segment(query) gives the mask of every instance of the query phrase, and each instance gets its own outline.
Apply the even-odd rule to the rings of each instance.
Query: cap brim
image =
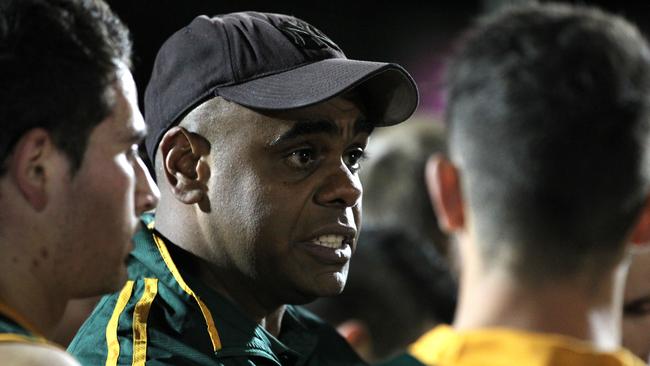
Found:
[[[383,126],[397,124],[411,117],[418,104],[418,91],[415,83],[408,73],[399,65],[387,63],[361,61],[339,58],[318,61],[280,73],[262,77],[235,85],[218,87],[216,93],[221,97],[250,108],[272,110],[284,110],[305,107],[316,104],[342,94],[350,90],[362,87],[365,95],[366,109],[377,118],[376,125]]]

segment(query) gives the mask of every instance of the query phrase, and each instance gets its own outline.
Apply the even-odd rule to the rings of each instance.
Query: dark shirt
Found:
[[[121,292],[103,298],[70,345],[69,350],[83,365],[131,365],[142,364],[146,361],[148,365],[287,365],[295,366],[360,365],[364,364],[335,329],[321,321],[314,315],[300,308],[288,305],[282,321],[280,336],[276,338],[248,317],[236,306],[182,267],[189,254],[166,240],[152,229],[153,216],[145,214],[142,221],[151,228],[142,228],[134,238],[135,247],[129,258],[129,280]]]

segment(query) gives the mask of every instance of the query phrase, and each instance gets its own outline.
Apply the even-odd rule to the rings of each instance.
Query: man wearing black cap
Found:
[[[336,331],[301,309],[286,304],[303,304],[321,296],[337,295],[343,288],[359,229],[362,190],[357,173],[372,128],[394,124],[409,118],[417,104],[417,90],[411,77],[399,65],[351,60],[327,37],[307,23],[290,16],[249,12],[209,18],[202,15],[170,38],[159,52],[145,98],[146,117],[152,130],[146,143],[161,189],[160,205],[155,215],[142,218],[149,229],[139,232],[129,265],[130,279],[120,293],[104,298],[69,348],[86,365],[142,364],[146,362],[173,365],[260,364],[305,365],[362,363]]]

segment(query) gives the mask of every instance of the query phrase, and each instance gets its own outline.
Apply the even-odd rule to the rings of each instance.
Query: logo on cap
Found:
[[[318,49],[330,48],[342,52],[340,48],[331,40],[319,30],[307,23],[293,17],[291,20],[286,20],[280,23],[278,27],[294,44],[300,48],[320,50]]]

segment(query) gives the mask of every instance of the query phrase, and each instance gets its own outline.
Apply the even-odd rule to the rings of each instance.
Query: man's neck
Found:
[[[67,299],[52,288],[33,276],[32,273],[17,270],[13,271],[5,266],[5,271],[0,281],[0,303],[4,306],[3,314],[10,318],[29,331],[39,336],[49,337],[63,315]]]
[[[201,246],[193,241],[196,234],[200,229],[192,222],[183,222],[183,230],[176,230],[171,228],[177,227],[178,222],[175,217],[166,216],[164,210],[160,211],[160,205],[156,217],[156,229],[167,239],[191,255],[190,262],[183,266],[184,269],[190,271],[205,284],[232,302],[251,319],[277,337],[280,332],[281,324],[286,306],[281,303],[274,302],[263,297],[265,291],[255,286],[252,280],[243,275],[236,269],[226,263],[219,265],[208,262],[200,251]],[[193,234],[188,236],[188,232]]]
[[[590,342],[602,351],[611,351],[620,347],[620,327],[621,301],[626,268],[618,268],[603,277],[596,291],[569,280],[563,281],[549,281],[545,284],[532,286],[518,282],[514,276],[503,273],[482,274],[471,279],[461,280],[461,291],[454,327],[459,330],[500,327],[511,328],[533,332],[559,334]]]
[[[260,297],[263,292],[258,289],[236,271],[218,271],[207,263],[203,261],[198,265],[200,269],[198,274],[200,279],[213,289],[232,302],[251,319],[264,328],[276,338],[280,334],[282,321],[286,307],[284,304],[271,304]]]

